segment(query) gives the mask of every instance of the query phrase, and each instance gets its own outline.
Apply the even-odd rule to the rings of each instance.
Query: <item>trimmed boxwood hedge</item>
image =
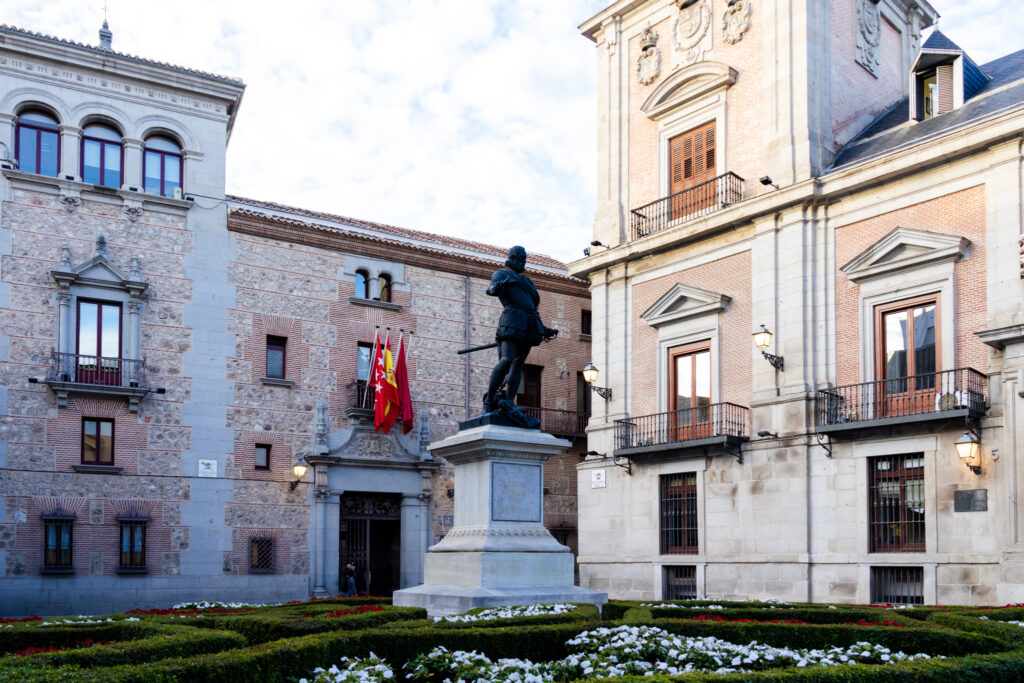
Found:
[[[63,649],[59,651],[35,654],[30,657],[19,657],[10,654],[0,659],[0,672],[16,669],[27,661],[40,662],[48,666],[74,665],[84,667],[107,667],[122,664],[135,664],[174,657],[188,657],[198,654],[220,652],[249,645],[245,637],[232,631],[201,629],[189,626],[154,626],[153,631],[144,638],[124,641],[112,641],[106,645],[97,644],[85,647]]]
[[[895,665],[792,669],[729,675],[689,675],[684,680],[713,681],[1013,681],[1024,680],[1024,629],[994,619],[1017,619],[1024,610],[933,610],[925,620],[917,610],[789,605],[772,609],[770,604],[703,601],[725,609],[689,610],[641,606],[639,602],[614,602],[605,608],[600,622],[595,607],[585,604],[569,614],[462,623],[432,622],[421,609],[389,607],[383,611],[326,618],[325,613],[362,604],[388,604],[382,600],[340,598],[262,608],[247,614],[214,614],[188,619],[172,619],[168,616],[141,616],[141,621],[44,627],[24,623],[0,630],[0,649],[9,653],[30,646],[74,647],[75,641],[87,638],[120,642],[21,657],[0,656],[0,678],[23,681],[115,681],[293,681],[344,656],[365,656],[372,651],[397,668],[417,655],[436,646],[486,652],[489,657],[524,657],[540,662],[566,656],[566,641],[584,630],[626,622],[656,626],[683,636],[713,636],[741,644],[756,641],[778,646],[815,649],[867,641],[912,654],[920,652],[950,657]],[[692,617],[704,614],[727,619],[798,619],[808,624],[696,621]],[[903,627],[848,625],[859,620],[874,622],[894,620]],[[653,675],[643,681],[670,679]]]

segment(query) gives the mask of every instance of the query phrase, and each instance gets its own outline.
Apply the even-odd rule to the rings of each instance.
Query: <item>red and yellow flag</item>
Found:
[[[376,391],[375,408],[375,431],[389,432],[401,414],[398,386],[395,379],[395,367],[390,345],[390,338],[388,334],[382,354],[377,354],[377,362],[374,374]]]

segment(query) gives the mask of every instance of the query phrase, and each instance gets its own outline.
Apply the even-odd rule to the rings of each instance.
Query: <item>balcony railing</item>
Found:
[[[835,432],[900,423],[960,417],[979,418],[986,410],[986,376],[971,368],[959,368],[940,372],[880,380],[822,390],[817,393],[816,424],[818,432]]]
[[[718,444],[732,446],[748,439],[750,418],[748,408],[733,403],[724,402],[698,407],[624,419],[615,421],[615,452],[621,454],[662,451],[685,447],[708,446]]]
[[[47,384],[57,393],[59,407],[66,407],[68,395],[72,393],[117,398],[128,398],[130,412],[137,412],[140,400],[149,392],[143,372],[145,362],[141,359],[131,359],[59,352],[52,352],[51,364],[46,379]]]
[[[118,387],[138,388],[142,386],[142,371],[145,360],[105,357],[68,353],[52,352],[52,365],[47,381]]]
[[[743,199],[744,180],[731,171],[720,176],[642,206],[631,211],[630,230],[630,238],[635,240],[666,229],[678,223],[719,211]]]
[[[590,415],[582,412],[558,409],[521,406],[523,411],[541,421],[540,430],[556,436],[573,437],[582,437],[586,435],[586,428]]]

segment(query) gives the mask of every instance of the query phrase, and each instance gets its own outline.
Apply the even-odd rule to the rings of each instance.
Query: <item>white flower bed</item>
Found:
[[[283,603],[267,603],[215,602],[203,601],[201,602],[189,602],[176,604],[171,608],[176,610],[185,609],[196,609],[200,610],[216,608],[253,608],[277,606]]]
[[[500,607],[485,609],[473,614],[455,615],[439,617],[434,617],[433,622],[470,622],[543,615],[553,615],[569,613],[575,609],[575,605],[560,603],[554,604],[538,604]]]
[[[59,625],[97,624],[119,622],[136,622],[141,620],[136,617],[129,617],[122,619],[104,618],[106,619],[96,619],[85,616],[79,616],[78,618],[72,619],[62,619],[50,621],[43,621],[36,624],[40,627]]]
[[[566,643],[574,652],[561,660],[538,663],[522,659],[501,659],[494,661],[479,652],[453,651],[439,647],[414,659],[403,666],[411,680],[439,679],[467,681],[512,681],[527,683],[538,681],[569,680],[587,677],[664,674],[673,675],[698,672],[727,673],[759,671],[784,667],[843,666],[862,664],[884,664],[930,658],[927,654],[906,655],[876,644],[860,642],[845,648],[835,647],[826,650],[779,648],[752,642],[744,646],[712,637],[687,637],[675,635],[659,628],[644,626],[620,626],[613,628],[599,628],[581,633]],[[341,667],[317,668],[313,680],[302,679],[302,683],[341,683],[351,681],[387,681],[393,679],[393,669],[373,654],[367,659],[342,659]]]
[[[722,610],[726,609],[724,606],[715,604],[703,605],[692,605],[673,603],[640,603],[641,607],[673,608],[680,609],[703,610]]]

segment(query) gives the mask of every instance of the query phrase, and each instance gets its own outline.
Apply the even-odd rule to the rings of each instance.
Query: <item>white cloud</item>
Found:
[[[289,3],[230,0],[177,0],[173,3],[108,0],[116,50],[244,79],[247,89],[228,152],[228,192],[504,245],[515,243],[568,260],[576,259],[589,240],[596,199],[596,56],[593,44],[578,34],[577,24],[605,7],[605,0],[301,0]],[[1009,0],[943,0],[932,3],[946,14],[939,26],[981,63],[1014,50],[1024,32],[1024,13],[1012,11]],[[102,15],[95,2],[86,10],[75,0],[7,0],[3,22],[94,45]]]

